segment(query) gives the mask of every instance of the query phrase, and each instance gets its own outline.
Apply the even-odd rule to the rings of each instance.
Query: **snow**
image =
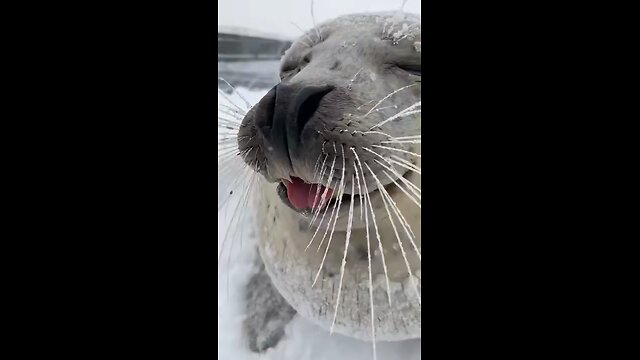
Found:
[[[219,178],[218,196],[229,196],[228,200],[218,213],[218,253],[223,255],[219,258],[218,277],[219,281],[218,294],[218,357],[224,360],[336,360],[344,359],[353,360],[372,360],[373,356],[371,343],[350,338],[337,334],[330,335],[328,331],[313,324],[297,315],[285,328],[285,335],[278,345],[262,354],[257,354],[250,351],[242,333],[243,310],[245,305],[243,291],[250,277],[256,270],[254,263],[256,253],[254,239],[246,236],[238,244],[236,229],[242,229],[248,234],[255,233],[256,223],[251,211],[252,207],[244,205],[238,195],[242,191],[234,191],[235,196],[230,196],[225,193],[221,193],[220,189],[235,183],[240,190],[243,185],[237,177]],[[421,358],[420,339],[402,342],[377,342],[377,360],[416,360]],[[225,95],[239,107],[247,109],[238,92],[251,104],[256,104],[269,89],[253,90],[238,87],[237,92]],[[238,204],[242,204],[238,212],[243,215],[242,223],[237,224],[231,222],[232,215]],[[228,100],[218,93],[218,104],[229,104]],[[225,235],[227,240],[222,252]]]

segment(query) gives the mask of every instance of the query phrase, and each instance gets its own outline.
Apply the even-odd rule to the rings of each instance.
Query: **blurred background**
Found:
[[[278,81],[279,61],[283,53],[301,33],[313,27],[310,0],[219,0],[218,5],[218,76],[223,78],[234,86],[254,90],[272,88]],[[419,14],[421,13],[421,3],[417,0],[314,0],[313,7],[316,24],[343,15],[364,12],[371,12],[396,10],[403,6],[404,11]],[[219,87],[227,92],[231,91],[219,79]]]

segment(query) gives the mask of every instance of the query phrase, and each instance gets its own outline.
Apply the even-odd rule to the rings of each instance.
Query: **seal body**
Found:
[[[421,48],[420,19],[415,15],[396,12],[380,14],[358,14],[341,17],[312,29],[292,45],[282,60],[281,82],[248,112],[238,134],[239,148],[245,162],[267,180],[261,188],[257,208],[259,223],[258,249],[266,272],[277,291],[298,314],[326,329],[359,339],[396,341],[420,337],[421,302],[420,143],[421,119],[419,110],[421,90],[420,52]],[[334,195],[332,202],[319,212],[302,208],[298,200],[293,207],[278,184],[295,178],[303,182],[329,188]],[[261,304],[254,302],[249,305],[259,309]]]
[[[311,246],[307,248],[316,228],[308,229],[308,222],[298,214],[292,211],[277,197],[274,185],[267,184],[262,192],[259,208],[262,213],[258,243],[261,258],[274,285],[291,306],[302,316],[327,329],[332,326],[340,279],[341,266],[346,240],[346,231],[335,231],[331,238],[331,243],[317,281],[312,285],[320,267],[329,240],[327,235],[322,246],[318,249],[324,230],[320,229]],[[420,337],[421,321],[421,307],[415,290],[421,291],[421,263],[397,220],[393,219],[413,274],[409,276],[397,237],[386,212],[378,207],[376,221],[383,248],[391,292],[389,300],[381,255],[372,219],[370,219],[369,238],[371,257],[375,335],[377,340],[396,341]],[[367,229],[359,228],[351,231],[342,286],[340,303],[333,330],[344,335],[371,341],[371,307],[369,288]],[[421,247],[420,212],[416,205],[407,199],[400,197],[396,203],[403,212],[415,235],[416,246]]]

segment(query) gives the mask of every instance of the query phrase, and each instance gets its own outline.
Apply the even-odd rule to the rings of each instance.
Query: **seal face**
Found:
[[[371,339],[370,328],[375,328],[376,339],[395,340],[419,337],[420,329],[419,269],[420,265],[420,158],[421,32],[419,16],[396,12],[380,14],[360,14],[341,17],[312,29],[295,42],[282,59],[281,82],[269,91],[244,117],[238,133],[238,147],[245,162],[274,186],[265,186],[261,208],[263,224],[259,247],[266,269],[279,292],[300,314],[326,327],[344,334],[364,339]],[[345,310],[338,316],[339,303]]]
[[[336,190],[339,185],[338,177],[344,178],[344,195],[350,194],[351,180],[355,175],[356,153],[362,163],[367,163],[382,185],[392,184],[392,180],[383,174],[384,167],[376,162],[380,158],[366,149],[372,150],[383,157],[395,156],[412,164],[415,160],[403,152],[383,148],[385,140],[420,134],[420,121],[384,121],[420,100],[421,67],[420,55],[415,46],[421,42],[419,17],[408,14],[369,14],[342,17],[322,25],[306,34],[293,44],[282,59],[281,80],[245,117],[240,130],[238,140],[240,151],[246,153],[245,161],[269,181],[283,183],[286,190],[292,190],[295,194],[288,194],[292,206],[302,212],[313,207],[313,203],[321,200],[314,196],[301,196],[305,189],[308,194],[314,192],[310,185],[324,183],[324,187]],[[332,179],[319,180],[320,171],[325,170],[328,178],[333,157],[338,157]],[[377,188],[376,182],[367,170],[361,175],[369,183],[372,191]],[[408,143],[396,143],[395,148],[410,151],[412,146]],[[381,99],[397,90],[393,97],[373,108]],[[338,170],[342,170],[341,159],[345,161],[344,175]],[[400,169],[401,174],[405,174],[407,169]]]

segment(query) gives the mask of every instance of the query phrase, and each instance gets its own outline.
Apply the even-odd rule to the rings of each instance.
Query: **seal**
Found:
[[[274,87],[244,116],[237,135],[239,153],[246,164],[264,178],[257,209],[259,220],[258,248],[264,271],[257,275],[261,280],[251,282],[248,315],[245,326],[252,334],[252,349],[260,351],[277,343],[283,327],[292,318],[292,311],[282,311],[282,306],[290,306],[300,315],[333,332],[370,341],[396,341],[420,337],[421,291],[421,225],[420,221],[421,171],[421,29],[419,16],[400,12],[346,15],[319,25],[295,41],[282,59],[279,84]],[[269,339],[266,345],[256,345],[256,337]],[[256,293],[270,294],[267,301]],[[261,288],[272,285],[277,291]]]

